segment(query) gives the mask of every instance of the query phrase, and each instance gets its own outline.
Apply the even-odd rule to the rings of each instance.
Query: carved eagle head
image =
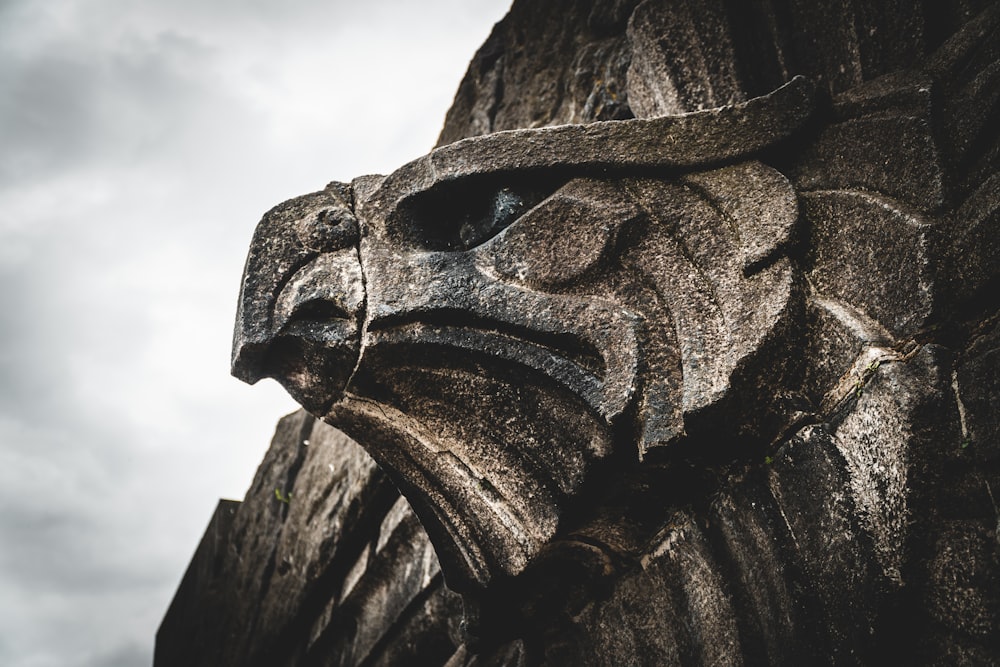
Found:
[[[404,166],[387,177],[367,176],[286,202],[267,213],[255,232],[243,280],[233,351],[233,374],[248,382],[274,377],[310,412],[349,433],[392,475],[434,540],[449,585],[460,592],[486,586],[498,576],[516,576],[558,531],[562,517],[595,467],[615,456],[640,458],[710,423],[724,421],[733,434],[752,427],[740,404],[739,387],[779,385],[783,369],[771,361],[793,317],[796,271],[784,254],[797,216],[795,193],[784,176],[754,158],[801,126],[811,109],[807,84],[798,78],[775,92],[739,105],[683,115],[504,132],[458,141]]]

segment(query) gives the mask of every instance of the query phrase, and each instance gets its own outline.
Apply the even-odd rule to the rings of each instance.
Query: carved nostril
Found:
[[[296,307],[286,322],[286,326],[298,322],[332,322],[338,320],[350,320],[355,317],[355,313],[350,312],[340,304],[330,300],[316,299],[304,303]]]
[[[324,252],[293,274],[284,285],[274,300],[273,314],[270,324],[270,333],[275,335],[283,331],[285,327],[296,322],[322,322],[349,321],[352,327],[356,326],[359,312],[363,309],[365,297],[361,268],[355,249],[352,245],[338,251]]]
[[[359,239],[359,226],[356,218],[348,209],[340,207],[329,207],[320,210],[315,215],[300,222],[298,226],[298,235],[304,247],[309,250],[320,253],[337,251],[357,244]]]

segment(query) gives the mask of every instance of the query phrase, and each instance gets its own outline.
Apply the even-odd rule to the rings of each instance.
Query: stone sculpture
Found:
[[[787,87],[742,105],[690,115],[501,133],[450,144],[382,179],[367,177],[280,205],[266,216],[253,242],[241,304],[234,370],[250,382],[264,374],[277,378],[304,407],[361,441],[405,491],[437,543],[451,587],[464,593],[487,585],[497,575],[515,576],[549,542],[595,463],[617,455],[634,458],[698,435],[697,421],[729,421],[728,437],[747,436],[758,415],[737,416],[738,384],[757,394],[781,390],[782,365],[767,347],[781,346],[797,315],[796,274],[785,255],[798,215],[793,187],[779,172],[751,158],[798,129],[812,109],[804,80],[796,80]],[[746,408],[766,415],[772,406],[742,397]]]
[[[518,2],[474,61],[444,128],[441,147],[387,176],[364,176],[282,204],[267,213],[254,236],[243,282],[233,353],[234,374],[250,382],[273,376],[310,412],[353,437],[392,479],[428,531],[448,587],[464,598],[462,645],[447,664],[872,664],[880,662],[985,664],[1000,657],[1000,567],[998,563],[998,282],[1000,278],[1000,11],[995,4],[948,9],[883,2],[859,11],[835,2],[817,4],[648,2],[533,7]],[[555,43],[565,54],[550,74],[565,93],[554,103],[526,72],[531,56]],[[360,664],[365,655],[328,649],[307,653],[316,664]],[[788,29],[792,24],[814,29],[815,53]]]

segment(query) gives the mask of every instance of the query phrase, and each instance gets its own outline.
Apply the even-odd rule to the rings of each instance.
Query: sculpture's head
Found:
[[[754,427],[741,417],[738,388],[783,373],[770,357],[793,314],[796,274],[784,251],[797,217],[795,194],[783,175],[753,158],[798,128],[811,110],[806,84],[798,79],[771,94],[740,105],[680,116],[503,132],[447,145],[385,177],[365,177],[281,204],[266,215],[256,231],[244,275],[233,353],[233,373],[246,381],[275,377],[307,410],[351,434],[390,472],[428,528],[451,586],[461,591],[487,585],[497,575],[516,575],[559,529],[559,520],[596,464],[614,455],[635,458],[676,441],[705,421],[731,419],[730,433]]]

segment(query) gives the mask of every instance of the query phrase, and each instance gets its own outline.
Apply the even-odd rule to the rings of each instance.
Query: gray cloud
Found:
[[[389,170],[431,147],[466,62],[505,9],[506,0],[329,2],[88,0],[84,2],[0,1],[0,248],[0,600],[0,664],[9,667],[148,665],[156,629],[219,496],[240,497],[253,475],[278,417],[295,406],[273,382],[247,388],[228,376],[228,350],[239,274],[253,226],[263,211],[281,200],[360,173]]]
[[[152,660],[152,651],[148,645],[134,643],[116,647],[108,653],[92,656],[83,663],[87,667],[132,667],[151,664]]]

